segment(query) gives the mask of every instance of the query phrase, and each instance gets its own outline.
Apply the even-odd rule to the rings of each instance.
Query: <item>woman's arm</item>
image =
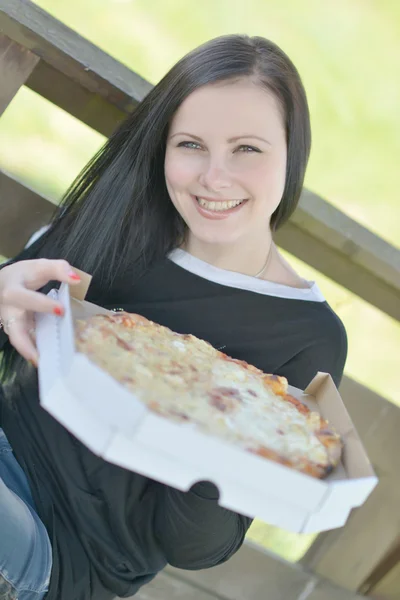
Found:
[[[159,484],[157,489],[158,499],[155,514],[155,534],[169,564],[176,567],[189,570],[204,569],[223,563],[231,557],[241,546],[252,520],[222,507],[218,503],[218,490],[214,484],[207,482],[199,482],[188,492],[183,492],[167,486]]]

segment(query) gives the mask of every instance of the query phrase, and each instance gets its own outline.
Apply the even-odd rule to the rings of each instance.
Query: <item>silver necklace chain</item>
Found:
[[[268,267],[269,266],[272,255],[273,242],[271,240],[271,243],[266,260],[262,269],[253,277],[258,278],[265,272]]]

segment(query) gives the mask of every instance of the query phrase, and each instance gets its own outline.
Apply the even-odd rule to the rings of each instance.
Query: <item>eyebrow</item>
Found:
[[[248,139],[253,138],[251,139],[256,139],[266,143],[269,145],[273,145],[267,140],[259,136],[251,134],[244,134],[242,135],[233,137],[228,139],[228,143],[232,143],[244,138]],[[178,132],[174,134],[173,134],[170,139],[171,139],[176,136],[181,135],[188,136],[193,138],[200,142],[203,142],[202,138],[193,134],[185,132]]]

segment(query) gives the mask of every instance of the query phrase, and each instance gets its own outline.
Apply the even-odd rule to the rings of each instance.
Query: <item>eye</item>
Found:
[[[259,153],[262,151],[256,147],[248,145],[241,145],[240,147],[239,145],[238,151],[245,153]]]
[[[178,147],[182,147],[190,149],[196,149],[200,148],[200,144],[196,143],[198,142],[190,141],[183,141],[178,144]]]

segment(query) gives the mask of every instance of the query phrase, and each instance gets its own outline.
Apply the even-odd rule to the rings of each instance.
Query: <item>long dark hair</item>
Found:
[[[137,275],[144,272],[155,260],[164,256],[184,240],[186,225],[169,199],[164,176],[164,157],[169,125],[175,112],[188,95],[200,87],[211,83],[248,77],[274,94],[280,104],[285,124],[287,143],[287,163],[286,182],[281,202],[271,218],[271,227],[274,231],[289,218],[298,203],[310,150],[311,139],[309,114],[305,92],[296,68],[283,51],[272,42],[260,37],[250,37],[243,35],[229,35],[213,39],[192,51],[179,61],[151,91],[131,115],[122,122],[69,188],[57,209],[48,231],[41,239],[23,253],[24,259],[42,256],[50,258],[65,258],[74,266],[92,274],[100,289],[111,286],[115,278],[129,271]]]

